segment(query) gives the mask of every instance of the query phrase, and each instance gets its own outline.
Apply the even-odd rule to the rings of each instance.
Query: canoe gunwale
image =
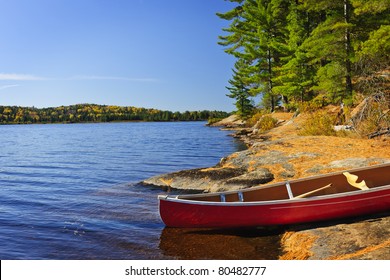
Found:
[[[367,190],[362,190],[356,189],[351,191],[307,197],[308,198],[288,199],[290,198],[274,200],[252,201],[236,201],[232,202],[210,201],[197,200],[196,197],[200,198],[234,194],[242,193],[243,194],[257,191],[258,190],[264,190],[284,186],[287,184],[293,184],[305,182],[311,182],[309,181],[325,178],[331,178],[342,174],[347,171],[352,173],[357,172],[373,170],[390,167],[390,163],[384,163],[386,164],[373,165],[373,166],[357,168],[348,170],[338,171],[301,178],[293,180],[262,185],[256,186],[250,188],[227,191],[194,194],[174,195],[159,195],[158,200],[162,199],[185,203],[193,202],[190,204],[197,204],[204,203],[208,205],[214,204],[217,205],[234,205],[241,204],[246,205],[273,202],[278,203],[282,201],[284,202],[288,201],[289,202],[297,201],[297,202],[313,200],[314,199],[322,199],[343,196],[347,196],[370,192],[389,187],[390,185],[388,184],[381,186],[372,187]]]
[[[390,210],[390,163],[357,169],[347,171],[353,173],[357,171],[356,176],[367,181],[369,189],[360,189],[352,187],[345,179],[342,171],[303,178],[289,181],[297,196],[287,196],[286,182],[281,182],[244,189],[230,191],[210,193],[177,195],[158,195],[160,217],[167,227],[194,228],[223,228],[265,226],[274,226],[292,224],[298,224],[344,218],[381,212]],[[320,189],[322,192],[313,196],[303,197],[298,196]],[[334,190],[321,190],[329,184],[333,184]],[[248,199],[242,202],[242,198]],[[272,188],[276,189],[272,193]]]
[[[262,205],[289,204],[297,204],[311,202],[316,202],[324,200],[339,198],[350,198],[354,197],[363,196],[367,194],[372,194],[376,192],[380,192],[384,190],[390,189],[390,185],[386,185],[384,186],[377,187],[367,190],[355,190],[350,192],[346,192],[333,194],[329,194],[305,198],[293,199],[270,200],[268,201],[251,201],[247,202],[243,201],[225,202],[206,201],[194,200],[185,199],[186,195],[179,196],[161,195],[158,196],[158,199],[172,202],[196,205],[205,205],[222,207],[229,206],[253,206]],[[188,195],[188,197],[193,197],[192,195]],[[236,191],[231,193],[236,193]]]

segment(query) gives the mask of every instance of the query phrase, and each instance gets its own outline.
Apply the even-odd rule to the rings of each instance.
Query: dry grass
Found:
[[[287,156],[296,155],[301,155],[288,161],[288,163],[294,166],[295,174],[294,179],[313,175],[314,174],[306,172],[316,166],[327,166],[333,161],[351,158],[361,158],[365,159],[386,158],[390,159],[390,141],[345,138],[330,136],[310,136],[305,137],[298,137],[284,140],[283,145],[277,144],[270,145],[265,149],[258,150],[255,156],[260,157],[272,150],[281,152]],[[270,171],[276,175],[283,171],[283,167],[279,164],[266,166]],[[323,174],[341,170],[346,168],[323,168],[318,172]],[[275,181],[283,181],[286,179],[275,176]],[[375,159],[371,164],[375,164]]]
[[[328,166],[333,161],[351,158],[386,158],[390,159],[390,138],[386,137],[370,139],[330,136],[301,136],[299,135],[303,125],[310,118],[311,114],[301,114],[295,118],[291,118],[292,114],[283,117],[291,117],[284,124],[273,129],[266,134],[273,140],[282,140],[277,141],[273,144],[265,145],[256,150],[256,156],[261,157],[272,151],[277,151],[281,152],[287,156],[302,154],[301,156],[292,159],[288,162],[294,166],[295,174],[294,179],[314,175],[305,171],[312,169],[316,165]],[[276,175],[280,173],[283,169],[279,164],[274,166],[263,166],[268,168]],[[326,173],[336,171],[339,169],[325,169],[320,170],[320,173]],[[275,181],[280,181],[286,179],[275,176]],[[275,118],[281,118],[275,114]],[[306,156],[311,153],[314,156]]]
[[[284,254],[278,258],[281,260],[306,260],[314,254],[310,250],[317,238],[316,236],[307,233],[285,232],[281,240],[281,243],[283,248]]]
[[[251,161],[247,164],[249,165],[247,170],[248,172],[252,172],[256,170],[257,167],[256,166],[257,162],[254,160]]]
[[[167,186],[170,187],[173,181],[173,179],[166,179],[160,178],[159,180]]]
[[[342,255],[336,256],[329,258],[329,260],[346,260],[356,258],[372,252],[383,248],[390,247],[390,239],[377,245],[369,246],[365,248],[349,254]]]
[[[222,170],[228,168],[229,168],[233,169],[238,167],[236,166],[232,163],[231,162],[227,162],[227,163],[219,167],[212,167],[206,168],[199,170],[202,172],[206,172]]]

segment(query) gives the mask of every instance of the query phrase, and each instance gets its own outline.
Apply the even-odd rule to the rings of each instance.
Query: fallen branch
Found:
[[[384,130],[380,130],[375,132],[368,135],[369,140],[370,139],[384,135],[389,134],[390,136],[390,128],[388,128]]]

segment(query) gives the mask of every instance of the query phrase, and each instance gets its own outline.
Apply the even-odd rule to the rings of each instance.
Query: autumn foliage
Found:
[[[21,124],[44,123],[73,123],[96,122],[134,121],[194,121],[207,120],[210,118],[220,118],[227,117],[229,113],[218,111],[195,111],[175,112],[134,107],[128,107],[88,104],[77,104],[77,105],[54,107],[41,109],[33,107],[5,106],[0,106],[0,124]]]

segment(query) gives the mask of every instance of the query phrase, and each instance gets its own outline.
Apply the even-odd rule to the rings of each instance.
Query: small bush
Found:
[[[246,120],[245,125],[247,127],[251,127],[255,126],[258,121],[264,116],[266,112],[262,111],[258,111],[251,116],[251,117]]]
[[[358,134],[362,137],[366,137],[371,135],[371,134],[379,131],[388,129],[390,126],[390,103],[384,95],[366,98],[361,104],[360,112],[357,113],[352,121],[355,128]]]
[[[315,112],[309,115],[309,118],[305,121],[299,134],[307,136],[308,135],[317,135],[334,136],[336,135],[336,131],[335,131],[333,126],[334,120],[330,115],[325,112],[324,112],[318,111],[320,112]]]
[[[211,125],[220,121],[224,119],[222,118],[209,118],[208,121],[208,123],[206,124]]]
[[[256,128],[261,132],[267,131],[275,127],[276,127],[278,120],[269,115],[264,115],[264,116],[260,118],[260,119],[256,124]]]
[[[364,118],[361,122],[357,124],[356,128],[359,134],[363,137],[369,136],[371,134],[381,130],[390,127],[390,115],[388,110],[382,111],[378,108],[374,108],[368,113],[371,113]]]
[[[315,99],[317,100],[308,101],[300,103],[297,106],[300,113],[303,113],[314,112],[318,110],[325,105],[321,104],[323,103],[317,102],[319,100]]]

